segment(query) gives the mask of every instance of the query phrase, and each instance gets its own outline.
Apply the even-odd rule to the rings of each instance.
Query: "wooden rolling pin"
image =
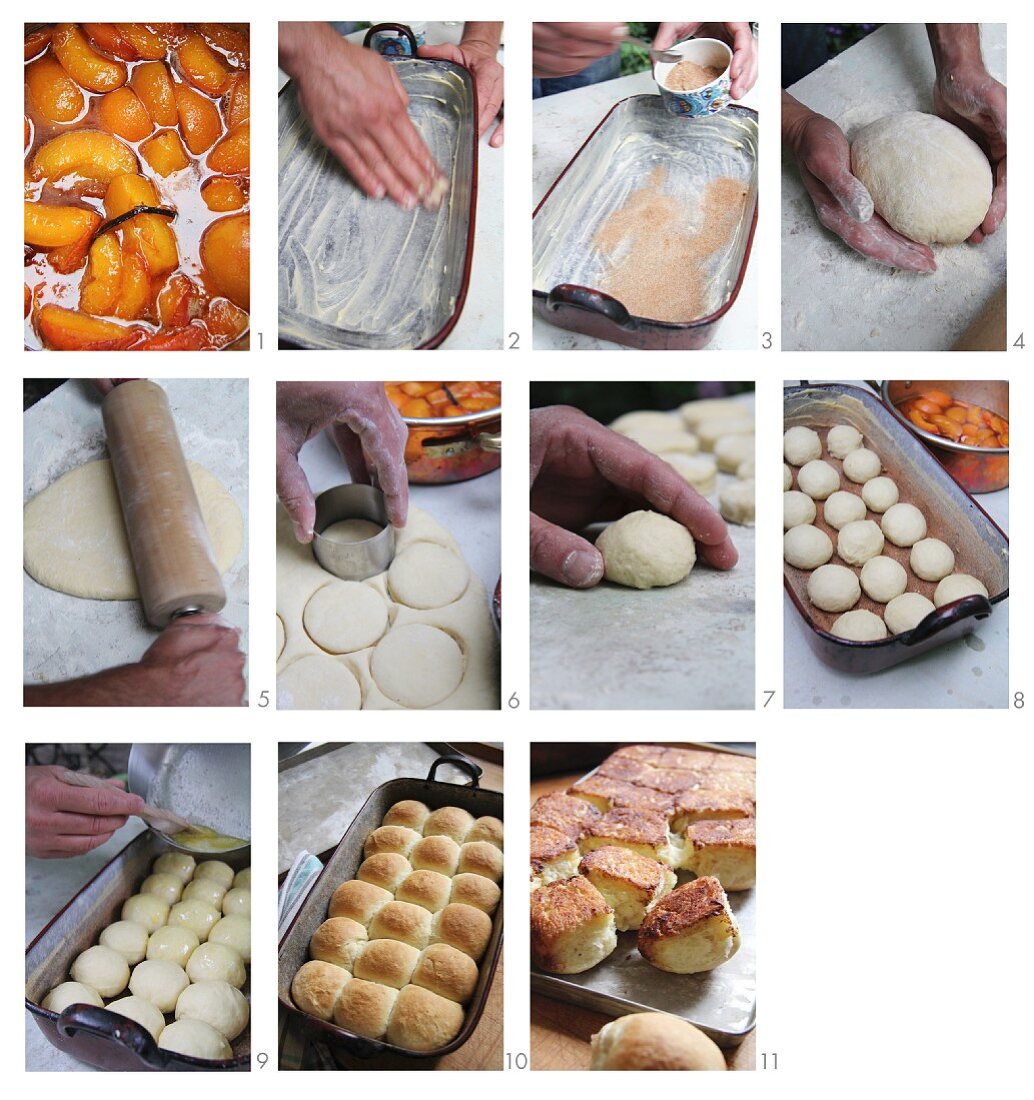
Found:
[[[162,629],[178,615],[200,612],[219,612],[227,600],[164,389],[152,381],[141,379],[123,383],[110,391],[101,404],[109,451],[143,607],[148,621]]]

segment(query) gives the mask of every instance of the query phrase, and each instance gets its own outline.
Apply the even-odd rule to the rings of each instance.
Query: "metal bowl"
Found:
[[[443,484],[473,479],[500,467],[502,444],[501,425],[502,405],[495,408],[452,417],[417,418],[403,417],[409,436],[405,451],[408,478],[411,484]]]

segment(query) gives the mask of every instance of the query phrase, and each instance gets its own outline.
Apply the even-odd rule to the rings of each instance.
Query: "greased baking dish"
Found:
[[[881,671],[975,631],[999,603],[1009,597],[1009,540],[992,519],[874,393],[860,387],[836,383],[793,387],[784,389],[784,429],[800,424],[821,431],[837,423],[852,425],[865,437],[865,446],[879,454],[885,474],[898,484],[901,500],[917,504],[927,519],[927,536],[948,542],[955,554],[955,571],[977,576],[988,588],[989,598],[974,594],[937,609],[912,630],[874,642],[854,642],[829,633],[837,614],[818,610],[807,597],[808,572],[784,563],[784,586],[805,627],[808,644],[819,660],[842,671],[863,674]],[[932,599],[936,585],[909,574],[909,589]],[[887,540],[883,552],[908,568],[910,549],[897,547]],[[863,593],[855,607],[882,614],[883,608]],[[826,524],[819,508],[814,524],[827,533],[836,547],[837,532]],[[842,462],[829,456],[823,446],[823,460],[841,471]],[[862,487],[842,478],[841,489],[860,492]],[[831,561],[841,563],[835,553]]]
[[[364,1038],[298,1010],[290,998],[290,988],[296,972],[309,958],[309,942],[316,928],[325,921],[331,897],[339,884],[354,877],[363,860],[363,845],[370,832],[379,826],[387,810],[398,801],[409,799],[422,801],[433,809],[448,805],[460,806],[476,817],[489,815],[503,819],[503,794],[477,786],[482,770],[467,758],[451,754],[434,760],[426,779],[396,778],[380,785],[370,795],[328,860],[280,943],[278,969],[278,995],[281,1006],[292,1015],[314,1042],[322,1043],[333,1053],[366,1058],[388,1053],[414,1059],[438,1059],[463,1045],[475,1030],[485,1006],[502,947],[503,907],[502,899],[493,917],[493,932],[479,966],[479,977],[459,1035],[449,1043],[433,1051],[417,1052],[384,1041]],[[436,780],[436,772],[443,764],[453,764],[471,777],[471,786]]]
[[[150,1033],[134,1021],[91,1005],[73,1005],[59,1015],[40,1005],[50,989],[66,979],[74,957],[96,941],[101,929],[118,918],[124,901],[137,891],[156,857],[171,849],[149,830],[139,834],[72,898],[35,938],[26,950],[25,1006],[47,1039],[58,1049],[99,1069],[127,1071],[184,1071],[249,1070],[251,1057],[250,1025],[232,1044],[233,1059],[210,1061],[160,1049]],[[217,858],[239,870],[248,864],[247,853],[230,852],[201,858]],[[242,992],[250,999],[250,976]]]

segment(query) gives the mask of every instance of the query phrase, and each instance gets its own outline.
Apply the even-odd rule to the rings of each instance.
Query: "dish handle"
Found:
[[[566,308],[575,309],[604,316],[619,327],[629,327],[631,316],[627,308],[617,299],[600,291],[572,284],[560,284],[552,288],[546,299],[546,307],[554,313]]]
[[[910,646],[920,644],[939,633],[968,618],[982,619],[990,615],[993,609],[988,598],[979,594],[974,594],[962,598],[944,606],[931,613],[911,631],[907,639],[903,639],[903,644]]]
[[[64,1038],[73,1039],[79,1031],[124,1046],[150,1068],[160,1070],[166,1069],[165,1060],[150,1032],[137,1022],[106,1009],[87,1004],[72,1004],[57,1017],[57,1029]]]
[[[471,780],[470,787],[478,788],[480,778],[482,774],[482,768],[469,759],[459,754],[449,754],[438,758],[432,763],[426,781],[434,781],[439,767],[444,764],[451,764],[468,774]]]
[[[394,32],[407,38],[410,48],[410,57],[414,58],[418,57],[418,44],[411,28],[405,25],[396,23],[381,23],[368,28],[362,43],[363,48],[368,48],[374,35],[380,32],[387,31]]]

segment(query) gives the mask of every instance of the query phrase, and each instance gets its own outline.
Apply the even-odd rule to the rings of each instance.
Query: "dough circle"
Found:
[[[348,544],[366,541],[376,536],[383,530],[382,526],[370,520],[359,518],[351,518],[334,522],[320,532],[320,537],[335,542]]]
[[[749,458],[753,457],[755,449],[755,440],[753,434],[732,434],[719,437],[714,444],[714,454],[719,470],[733,474],[741,464]]]
[[[648,431],[669,431],[680,426],[679,417],[674,413],[652,410],[637,410],[623,414],[610,423],[609,428],[613,431],[629,437]]]
[[[841,559],[852,565],[862,565],[872,558],[881,554],[885,541],[883,533],[878,524],[871,520],[856,520],[846,524],[840,529],[837,544],[837,552]]]
[[[199,1019],[183,1018],[166,1026],[158,1040],[158,1047],[205,1060],[224,1060],[232,1057],[232,1049],[224,1037],[209,1024]]]
[[[831,632],[839,637],[849,640],[858,641],[875,641],[885,639],[888,633],[885,623],[879,616],[870,611],[862,609],[846,612],[838,617],[832,625]]]
[[[106,1006],[109,1010],[134,1021],[146,1029],[157,1042],[165,1026],[165,1020],[161,1011],[151,1002],[137,995],[131,995],[112,1002]]]
[[[814,500],[805,493],[795,490],[784,491],[783,509],[784,513],[784,531],[797,526],[812,524],[816,516],[816,506]]]
[[[154,959],[146,960],[135,967],[129,982],[129,987],[132,994],[151,1002],[161,1013],[168,1013],[173,1011],[179,996],[189,983],[187,975],[182,967],[170,961]]]
[[[728,521],[741,525],[753,525],[755,521],[755,481],[751,479],[738,480],[720,491],[719,497],[720,513]]]
[[[849,523],[865,520],[866,510],[864,502],[858,495],[844,490],[839,490],[829,496],[824,503],[823,510],[823,517],[825,522],[839,531]]]
[[[312,654],[301,656],[290,664],[277,677],[277,706],[281,709],[361,709],[362,693],[356,677],[345,664],[328,655]]]
[[[387,582],[390,593],[399,603],[420,610],[439,608],[455,602],[464,594],[469,584],[470,574],[466,563],[454,552],[433,542],[415,542],[402,550],[393,560],[387,575]]]
[[[828,562],[833,553],[833,545],[828,535],[823,531],[811,525],[799,525],[791,528],[784,534],[784,558],[787,563],[797,568],[811,570]]]
[[[842,467],[844,475],[851,481],[862,485],[880,474],[882,467],[881,461],[876,453],[863,447],[860,447],[849,452],[843,460]]]
[[[960,244],[983,222],[991,201],[993,180],[990,166],[981,148],[959,128],[934,115],[912,111],[884,117],[864,127],[855,137],[851,147],[851,172],[868,188],[876,210],[895,230],[914,241],[926,244]]]
[[[184,967],[200,941],[196,933],[188,927],[176,927],[164,926],[151,934],[147,947],[146,958],[170,961]]]
[[[130,966],[136,965],[145,958],[149,939],[148,930],[138,923],[127,920],[120,920],[106,927],[100,934],[99,943],[116,951],[124,957]]]
[[[921,511],[912,504],[900,502],[892,506],[884,513],[881,523],[882,530],[887,539],[899,547],[910,547],[926,536],[927,530],[926,520]]]
[[[827,450],[831,456],[842,460],[852,451],[861,447],[863,442],[863,435],[853,427],[848,425],[837,425],[828,430],[826,442]]]
[[[822,446],[820,438],[817,432],[804,426],[795,426],[785,430],[783,443],[785,461],[794,466],[802,466],[809,461],[819,459],[822,453]]]
[[[920,579],[933,582],[941,580],[953,571],[956,557],[950,547],[942,541],[934,538],[924,538],[915,543],[912,547],[910,555],[910,568]]]
[[[886,603],[905,592],[908,582],[907,574],[903,566],[893,558],[881,555],[872,558],[865,562],[860,574],[861,587],[870,598],[880,603]]]
[[[24,568],[38,583],[57,591],[82,598],[116,600],[139,599],[139,593],[110,460],[91,461],[63,475],[24,506]],[[240,552],[245,524],[239,507],[219,480],[205,468],[188,461],[188,467],[220,574],[225,573]]]
[[[230,1041],[240,1035],[248,1023],[250,1012],[248,1001],[239,989],[222,980],[208,980],[188,987],[180,996],[175,1009],[176,1019],[198,1019],[208,1024]]]
[[[811,460],[799,469],[797,477],[798,488],[816,500],[824,500],[840,488],[840,476],[834,467],[822,460]]]
[[[695,456],[701,448],[697,437],[684,428],[679,421],[672,418],[671,425],[664,429],[637,430],[628,434],[628,437],[645,449],[658,456],[665,457],[669,454],[676,453]]]
[[[713,457],[708,455],[691,455],[679,453],[666,453],[660,457],[670,466],[701,495],[707,495],[714,492],[717,482],[717,465]]]
[[[933,601],[936,607],[939,608],[969,595],[979,594],[988,598],[989,594],[985,585],[973,576],[966,574],[951,574],[940,581],[935,591]]]
[[[863,484],[861,494],[864,502],[869,510],[878,513],[884,513],[892,506],[898,502],[899,494],[896,484],[890,477],[880,476],[871,479]]]
[[[42,1003],[42,1007],[59,1014],[72,1004],[87,1004],[99,1007],[104,1007],[104,1001],[94,989],[77,981],[68,981],[60,984],[50,991]]]
[[[605,578],[613,583],[641,589],[673,585],[688,576],[696,561],[695,543],[687,529],[683,525],[660,513],[642,510],[629,513],[607,527],[597,539],[596,545],[603,555]]]
[[[447,699],[462,681],[465,661],[463,653],[455,639],[446,632],[422,623],[414,623],[394,628],[379,642],[372,655],[370,668],[373,678],[384,695],[401,706],[409,708],[431,707]]]
[[[897,635],[913,629],[931,612],[935,610],[935,606],[927,597],[915,592],[906,592],[891,600],[887,605],[884,612],[885,621],[890,630]]]
[[[209,937],[209,942],[216,944],[224,944],[234,949],[238,953],[245,964],[251,964],[251,927],[250,918],[237,915],[228,915],[219,920],[213,929]]]
[[[237,951],[226,944],[215,942],[207,942],[198,946],[191,955],[185,968],[187,976],[193,983],[213,981],[223,981],[239,989],[243,986],[247,978],[243,961]]]
[[[807,590],[810,601],[822,610],[830,612],[843,612],[853,607],[860,597],[861,592],[858,579],[854,572],[846,567],[834,564],[826,564],[815,570],[809,578]]]
[[[309,637],[321,648],[332,654],[350,653],[373,645],[382,636],[388,625],[388,610],[381,595],[369,585],[353,581],[334,580],[316,591],[306,604],[303,613],[303,624]]]

